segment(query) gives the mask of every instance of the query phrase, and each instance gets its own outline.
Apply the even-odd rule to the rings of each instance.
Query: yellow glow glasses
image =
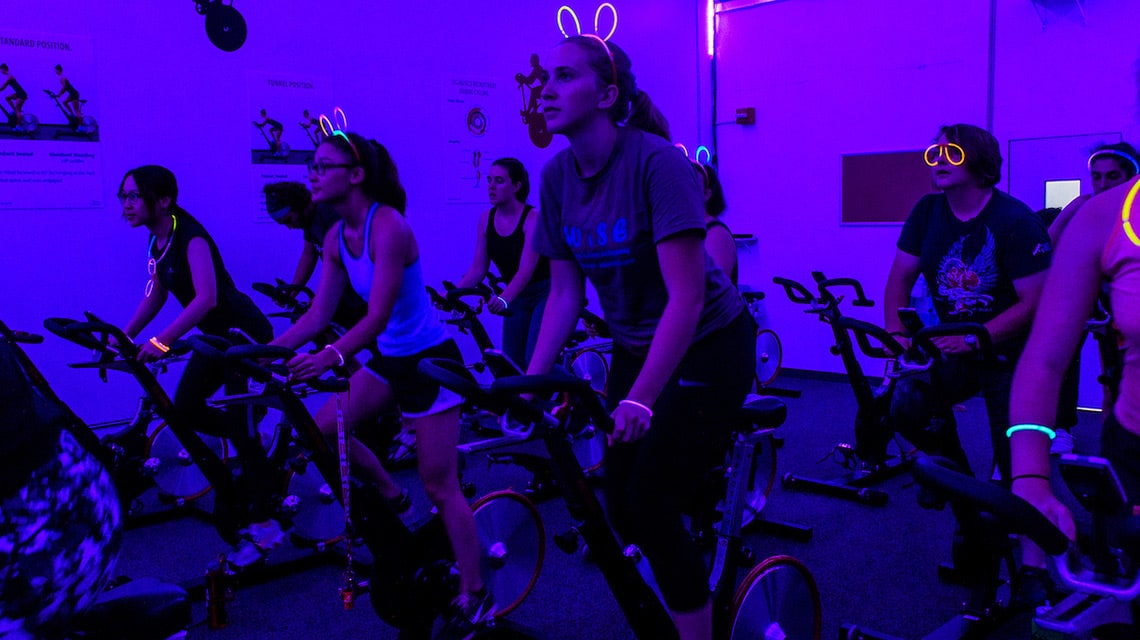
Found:
[[[965,161],[965,152],[963,148],[957,144],[953,143],[940,144],[936,143],[929,146],[924,153],[924,162],[931,167],[937,166],[939,158],[944,156],[949,163],[954,166],[961,166]]]

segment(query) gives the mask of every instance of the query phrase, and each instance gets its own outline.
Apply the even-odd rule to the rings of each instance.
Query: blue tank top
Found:
[[[426,291],[422,274],[421,262],[418,258],[412,265],[405,266],[399,291],[386,326],[376,340],[381,356],[397,357],[414,355],[426,349],[442,343],[450,338],[442,324],[438,321]],[[365,301],[369,301],[374,273],[374,263],[370,254],[370,239],[373,216],[379,205],[374,202],[366,217],[363,249],[360,256],[352,256],[345,243],[343,223],[340,229],[339,242],[341,257],[351,286]]]

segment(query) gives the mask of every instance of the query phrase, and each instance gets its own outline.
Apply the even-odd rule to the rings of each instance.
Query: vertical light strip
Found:
[[[706,13],[706,25],[707,55],[711,58],[715,55],[715,0],[707,0]]]

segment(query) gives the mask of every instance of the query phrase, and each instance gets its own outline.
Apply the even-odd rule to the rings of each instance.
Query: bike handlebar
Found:
[[[421,361],[418,366],[420,372],[436,382],[473,402],[490,410],[510,410],[514,419],[524,422],[558,424],[558,420],[534,402],[523,399],[524,394],[542,395],[565,392],[578,399],[593,420],[595,426],[607,434],[613,431],[613,422],[597,394],[587,380],[566,374],[555,374],[510,376],[497,379],[489,385],[481,386],[466,375],[462,364],[448,359],[434,358]]]
[[[822,272],[816,271],[812,273],[821,294],[837,299],[839,298],[830,292],[830,288],[849,287],[855,292],[855,299],[850,303],[854,306],[865,307],[874,307],[874,301],[866,297],[864,290],[860,282],[856,279],[847,277],[835,278],[826,278]]]
[[[979,323],[959,322],[957,323],[948,323],[924,327],[915,334],[914,341],[920,344],[922,348],[932,355],[940,354],[940,350],[933,344],[932,339],[940,337],[974,335],[977,339],[978,353],[987,361],[998,360],[994,350],[991,336],[985,326]]]
[[[16,343],[31,344],[41,344],[44,340],[44,336],[28,332],[10,329],[7,325],[0,321],[0,335]]]
[[[784,288],[786,294],[790,301],[799,304],[810,304],[816,301],[815,296],[803,285],[791,279],[780,277],[774,277],[772,282]]]
[[[1030,504],[999,485],[977,479],[954,470],[952,462],[939,458],[924,456],[916,460],[913,469],[913,474],[917,482],[949,500],[966,506],[969,510],[992,515],[1011,533],[1026,535],[1051,556],[1059,556],[1069,549],[1069,540],[1063,533]]]
[[[835,320],[837,326],[852,332],[861,351],[871,357],[886,359],[897,358],[905,353],[905,350],[895,337],[881,327],[868,322],[849,317],[840,317]],[[883,346],[876,347],[871,343],[870,338],[873,338]]]
[[[119,328],[109,323],[96,319],[93,314],[87,313],[89,320],[84,322],[66,318],[49,318],[44,321],[44,326],[47,330],[60,337],[106,356],[118,356],[124,359],[133,359],[137,353],[137,348],[129,337]],[[107,342],[96,337],[95,333],[100,333],[115,339],[118,345],[114,348]]]

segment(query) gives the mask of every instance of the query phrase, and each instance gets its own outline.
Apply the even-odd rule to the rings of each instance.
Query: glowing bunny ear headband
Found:
[[[699,164],[703,165],[711,162],[711,151],[707,146],[701,145],[696,148],[696,155],[694,161]],[[675,146],[687,157],[689,156],[687,148],[683,143],[676,143]]]
[[[595,33],[589,34],[582,33],[580,21],[571,7],[564,5],[559,8],[556,15],[558,25],[561,32],[566,39],[576,35],[594,39],[603,47],[610,61],[612,74],[612,82],[613,86],[618,86],[618,76],[614,56],[607,42],[616,30],[618,20],[616,8],[609,1],[599,5],[595,13],[594,24]],[[610,31],[603,37],[598,35],[601,15],[607,7],[613,16],[613,21]],[[573,20],[574,34],[568,33],[566,27],[563,23],[563,16],[568,13]]]
[[[707,186],[709,183],[709,175],[705,165],[711,162],[711,150],[707,147],[703,145],[697,147],[696,152],[695,160],[692,161],[703,176]],[[674,145],[688,158],[689,156],[687,148],[681,142]]]
[[[361,158],[355,145],[345,132],[347,128],[347,119],[344,111],[339,107],[335,107],[333,111],[333,118],[331,121],[326,115],[321,114],[318,119],[322,131],[327,138],[338,136],[342,138],[347,142],[351,149],[357,162],[361,163]]]

